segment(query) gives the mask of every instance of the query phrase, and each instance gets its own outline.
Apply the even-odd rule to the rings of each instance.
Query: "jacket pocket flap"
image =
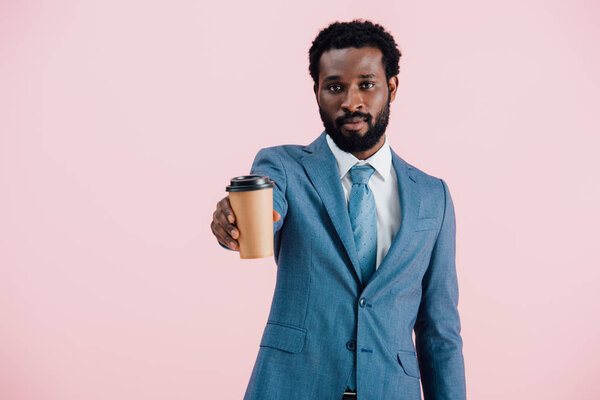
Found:
[[[260,344],[261,347],[269,347],[292,353],[299,353],[303,349],[306,336],[306,329],[279,324],[277,323],[267,322]]]
[[[419,378],[420,376],[417,358],[415,353],[408,351],[398,351],[397,355],[400,364],[404,370],[407,375],[414,377]]]

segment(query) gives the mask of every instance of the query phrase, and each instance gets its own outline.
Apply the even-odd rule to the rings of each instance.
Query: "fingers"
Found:
[[[223,227],[214,221],[211,221],[211,229],[213,233],[219,242],[223,245],[232,250],[238,250],[239,246],[238,242],[234,239],[227,233]]]
[[[218,208],[220,206],[221,209],[228,221],[228,222],[232,224],[235,223],[235,215],[231,206],[228,195],[226,197],[221,200],[218,204]]]
[[[280,220],[281,218],[280,214],[277,211],[273,210],[273,221],[276,222]]]
[[[217,203],[217,208],[213,214],[213,219],[211,223],[211,230],[219,242],[225,246],[233,250],[239,250],[239,243],[235,240],[239,238],[239,232],[236,226],[231,221],[235,222],[235,216],[230,206],[229,199],[226,197]]]

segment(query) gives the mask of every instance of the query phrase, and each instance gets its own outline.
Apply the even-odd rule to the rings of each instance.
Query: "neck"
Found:
[[[360,152],[354,152],[352,153],[356,158],[360,160],[364,160],[370,157],[374,154],[382,147],[385,142],[386,137],[384,133],[381,138],[379,140],[374,146],[367,150]]]

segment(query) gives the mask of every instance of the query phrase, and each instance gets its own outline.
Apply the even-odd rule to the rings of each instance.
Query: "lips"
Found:
[[[357,117],[352,118],[343,120],[342,127],[348,130],[358,130],[362,128],[365,124],[365,118]]]

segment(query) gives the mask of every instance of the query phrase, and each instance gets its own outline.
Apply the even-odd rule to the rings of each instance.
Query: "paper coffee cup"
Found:
[[[239,233],[238,241],[240,258],[245,259],[268,257],[273,255],[273,189],[274,183],[265,175],[247,175],[233,178],[226,190],[229,194],[230,203],[236,218],[236,223]]]

